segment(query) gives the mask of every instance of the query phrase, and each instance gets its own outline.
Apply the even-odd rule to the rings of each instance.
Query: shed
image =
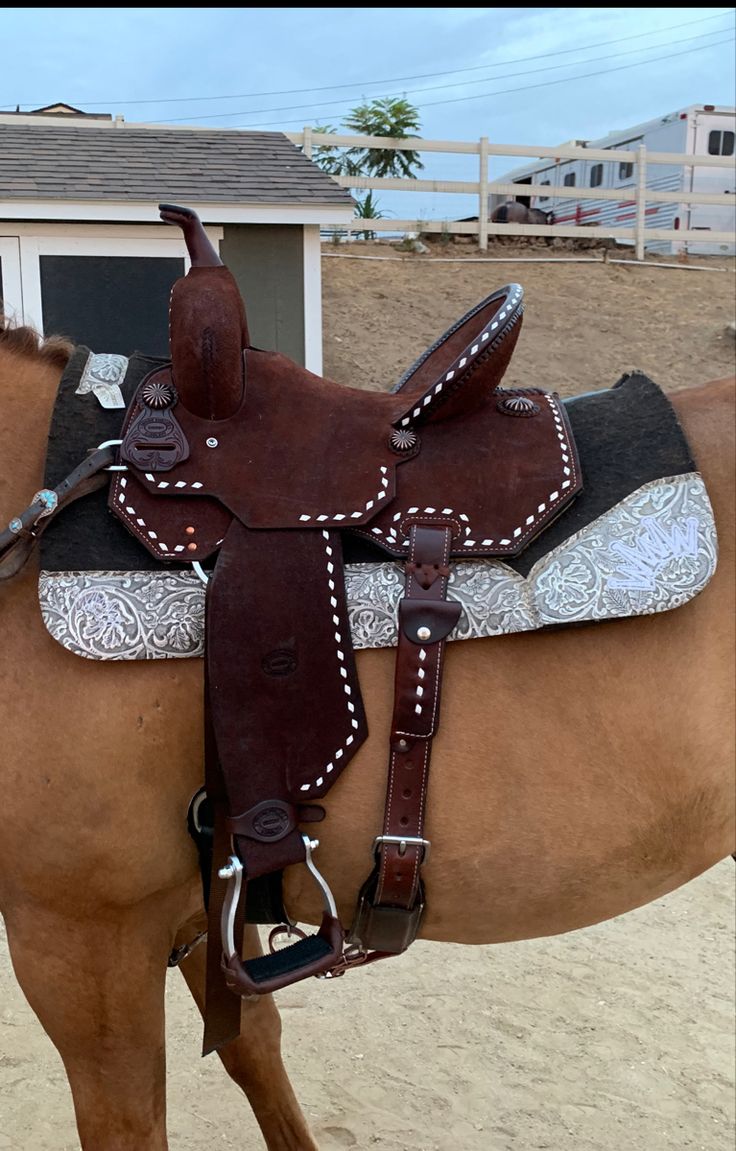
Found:
[[[0,113],[0,294],[7,312],[47,333],[63,334],[98,351],[129,353],[136,349],[152,354],[167,354],[168,292],[173,281],[187,269],[186,252],[179,231],[157,221],[159,202],[180,203],[197,211],[213,243],[237,279],[247,308],[253,344],[281,351],[318,373],[322,366],[320,226],[348,222],[352,216],[352,198],[280,133],[160,127],[125,123],[121,117],[87,116],[63,105],[64,112]]]

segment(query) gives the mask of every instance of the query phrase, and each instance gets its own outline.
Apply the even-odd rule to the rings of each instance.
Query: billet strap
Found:
[[[376,866],[360,893],[356,916],[348,937],[350,942],[364,949],[396,954],[406,949],[417,935],[425,902],[419,870],[429,851],[429,842],[423,838],[425,809],[432,742],[438,728],[443,658],[446,638],[458,622],[462,605],[446,600],[452,527],[417,523],[410,528],[410,555],[406,565],[406,592],[399,606],[399,635],[386,803],[383,832],[374,842]]]
[[[0,581],[11,578],[21,570],[47,526],[61,510],[79,498],[102,487],[108,482],[103,470],[114,464],[117,448],[115,443],[95,450],[54,489],[43,489],[36,493],[30,505],[18,516],[13,518],[7,528],[0,532]]]

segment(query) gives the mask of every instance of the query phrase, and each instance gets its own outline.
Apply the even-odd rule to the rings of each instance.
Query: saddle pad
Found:
[[[449,596],[462,604],[462,616],[450,639],[480,638],[553,626],[660,612],[684,604],[706,586],[716,567],[717,545],[711,505],[671,406],[658,388],[642,374],[624,377],[615,388],[566,401],[566,410],[577,441],[586,487],[571,508],[517,558],[460,560],[451,567]],[[204,631],[204,585],[186,564],[158,564],[107,511],[104,491],[75,504],[43,537],[39,590],[42,615],[50,634],[76,655],[97,659],[188,658],[202,655]],[[80,347],[64,373],[54,413],[45,481],[50,486],[71,470],[85,450],[106,439],[118,438],[124,410],[103,409],[91,389],[79,394],[80,380],[104,372],[128,402],[143,377],[161,362],[138,356],[110,366]],[[352,636],[355,649],[396,645],[396,607],[403,590],[403,567],[388,560],[367,541],[346,539],[346,583]]]

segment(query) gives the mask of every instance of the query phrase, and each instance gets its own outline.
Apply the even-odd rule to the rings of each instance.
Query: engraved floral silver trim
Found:
[[[464,608],[451,640],[487,637],[537,629],[546,625],[617,618],[664,611],[684,604],[707,585],[717,565],[717,544],[712,509],[700,474],[693,473],[648,483],[538,561],[525,579],[500,560],[467,560],[452,564],[448,594]],[[69,650],[87,658],[108,660],[199,657],[204,649],[204,586],[194,572],[110,572],[90,573],[41,573],[39,591],[43,619],[50,633]],[[351,564],[345,568],[350,626],[355,649],[396,646],[397,610],[405,579],[401,563],[389,561],[381,564]]]
[[[40,602],[44,622],[51,635],[70,651],[87,658],[106,660],[128,660],[195,657],[203,655],[204,619],[204,587],[196,575],[188,572],[147,572],[41,573],[39,583]]]
[[[712,509],[700,474],[694,473],[648,483],[539,561],[530,573],[540,625],[618,618],[666,611],[684,604],[707,585],[717,565],[717,541]]]
[[[123,409],[127,406],[120,387],[125,377],[128,365],[128,358],[122,355],[109,353],[103,354],[90,353],[75,394],[82,395],[92,392],[104,409]]]

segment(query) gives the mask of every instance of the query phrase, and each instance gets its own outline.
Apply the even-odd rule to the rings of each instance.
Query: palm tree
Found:
[[[352,110],[344,122],[347,129],[358,134],[399,138],[417,135],[420,125],[418,109],[403,98],[384,97],[358,106]],[[415,177],[417,171],[424,167],[417,152],[412,150],[365,149],[355,148],[347,151],[347,158],[354,166],[354,173],[378,177]]]
[[[413,150],[354,148],[342,151],[339,147],[327,144],[314,144],[313,161],[327,173],[342,176],[403,177],[412,178],[424,167],[417,152]],[[420,125],[418,109],[404,99],[385,97],[355,107],[344,121],[345,128],[357,134],[401,138],[417,135]],[[356,217],[364,219],[379,219],[384,216],[373,193],[369,190],[364,197],[356,196]],[[314,128],[314,132],[328,137],[337,133],[337,129],[329,124]],[[364,239],[374,238],[374,233],[362,232]]]

